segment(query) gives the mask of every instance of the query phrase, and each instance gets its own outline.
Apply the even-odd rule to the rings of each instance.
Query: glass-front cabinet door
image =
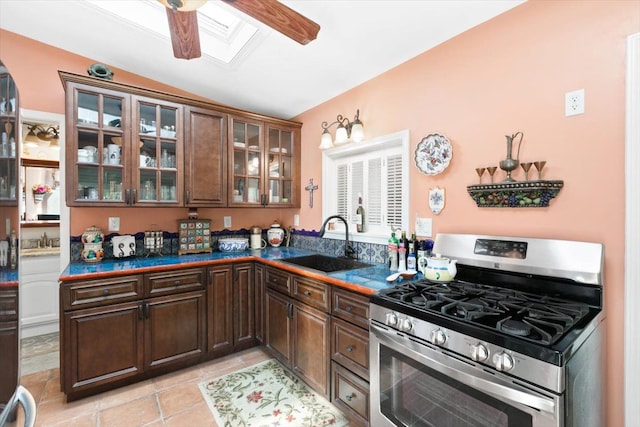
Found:
[[[76,206],[87,204],[100,205],[126,204],[130,202],[130,173],[127,168],[129,155],[127,151],[129,136],[125,131],[128,126],[127,114],[129,109],[129,97],[125,94],[105,90],[99,93],[76,86],[70,93],[75,106],[73,117],[68,119],[72,120],[72,149],[66,152],[67,168],[67,200],[69,205]]]
[[[142,205],[154,204],[159,205],[172,205],[181,204],[182,198],[182,181],[179,166],[182,162],[182,105],[162,102],[152,99],[134,97],[135,113],[134,118],[135,128],[133,132],[134,140],[132,147],[134,171],[134,185],[135,203]]]
[[[228,192],[230,195],[229,206],[251,205],[260,205],[265,203],[263,177],[264,164],[263,155],[263,124],[259,122],[253,122],[237,117],[230,117],[229,138],[231,142],[229,151],[231,159],[230,178],[231,187]]]
[[[267,198],[269,204],[286,206],[293,205],[296,201],[296,197],[294,189],[294,155],[296,154],[294,141],[295,133],[294,129],[280,128],[267,125],[267,148],[266,157],[268,165]]]
[[[18,202],[17,196],[21,190],[18,186],[17,164],[18,154],[18,119],[17,90],[13,80],[0,61],[0,133],[1,137],[0,146],[0,206],[17,206]]]
[[[299,174],[297,170],[299,163],[299,132],[296,128],[282,127],[274,124],[262,122],[253,122],[241,116],[232,116],[229,120],[229,147],[231,167],[230,171],[229,206],[238,206],[292,207],[299,203]]]

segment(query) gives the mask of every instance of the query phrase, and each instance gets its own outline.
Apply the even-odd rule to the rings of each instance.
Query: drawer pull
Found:
[[[346,349],[346,351],[350,353],[353,352],[354,348],[354,346],[347,346]]]
[[[175,280],[174,284],[177,286],[181,284],[181,281],[179,280]]]
[[[351,305],[347,305],[346,310],[346,311],[350,312],[352,311],[354,307]]]
[[[357,397],[355,393],[352,393],[352,394],[345,396],[345,399],[350,402]]]
[[[106,289],[106,287],[103,291],[103,295],[107,296],[107,295],[111,294],[110,293],[109,289]]]
[[[311,291],[307,290],[306,290],[302,293],[306,296],[310,296],[311,295]]]

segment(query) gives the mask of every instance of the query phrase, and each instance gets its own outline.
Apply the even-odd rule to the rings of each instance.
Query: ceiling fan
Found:
[[[314,22],[276,0],[221,0],[225,3],[250,16],[301,44],[305,45],[315,39],[320,28],[318,24]],[[174,56],[181,59],[188,59],[197,58],[201,56],[196,9],[204,4],[208,0],[158,0],[166,6]]]

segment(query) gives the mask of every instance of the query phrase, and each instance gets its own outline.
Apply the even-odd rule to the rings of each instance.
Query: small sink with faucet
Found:
[[[321,238],[324,235],[326,227],[329,221],[333,219],[341,220],[345,226],[345,253],[343,257],[333,257],[325,255],[312,255],[283,259],[282,262],[289,263],[327,273],[341,271],[347,271],[371,266],[371,264],[364,263],[354,259],[355,252],[351,246],[349,240],[349,231],[347,222],[341,215],[333,215],[326,218],[322,225],[319,233]]]
[[[330,273],[340,271],[345,271],[368,267],[371,267],[371,265],[356,260],[339,257],[333,257],[319,254],[310,255],[284,259],[280,262],[293,264],[298,266],[317,270],[326,273]]]

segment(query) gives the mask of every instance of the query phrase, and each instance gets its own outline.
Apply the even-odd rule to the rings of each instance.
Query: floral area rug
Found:
[[[344,427],[349,421],[325,399],[311,390],[301,381],[287,371],[274,358],[245,369],[199,384],[200,389],[215,418],[217,424],[221,427],[291,426],[302,427],[333,426]]]

